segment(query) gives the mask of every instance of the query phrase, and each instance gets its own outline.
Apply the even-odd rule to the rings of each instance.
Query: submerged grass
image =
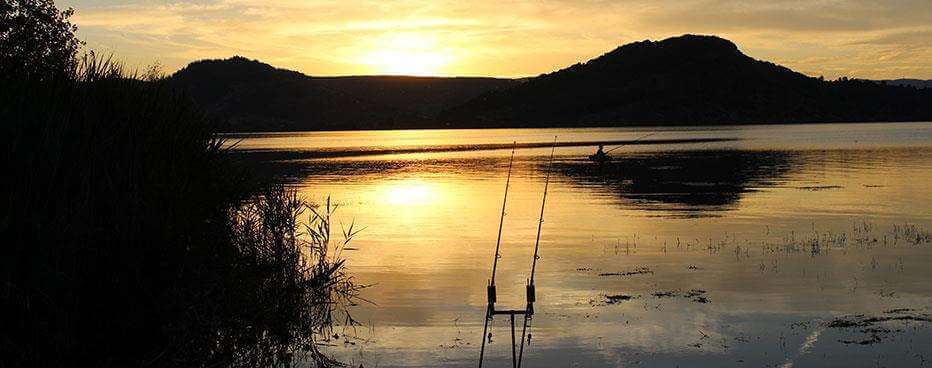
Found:
[[[330,240],[330,208],[314,209],[305,228],[298,219],[309,207],[287,188],[269,184],[251,174],[248,164],[234,160],[214,133],[216,124],[156,76],[141,77],[124,71],[119,64],[89,54],[75,69],[40,78],[13,74],[0,74],[0,129],[6,142],[2,149],[3,170],[0,227],[4,256],[0,258],[0,306],[6,311],[0,341],[3,366],[253,366],[289,365],[298,353],[321,366],[337,363],[318,351],[316,341],[334,322],[344,306],[359,292]]]

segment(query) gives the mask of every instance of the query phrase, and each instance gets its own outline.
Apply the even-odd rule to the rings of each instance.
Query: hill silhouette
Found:
[[[347,76],[345,77],[314,77],[313,80],[320,85],[370,101],[394,108],[415,113],[422,118],[432,119],[445,109],[462,104],[486,92],[518,84],[520,80],[478,77],[428,77],[406,76]]]
[[[276,131],[377,129],[433,127],[437,113],[488,91],[516,83],[511,79],[386,76],[313,77],[298,72],[275,68],[268,64],[238,56],[222,60],[206,60],[193,62],[170,77],[170,81],[186,91],[193,100],[209,113],[228,121],[227,131]]]
[[[625,45],[592,60],[531,79],[525,83],[505,90],[487,93],[465,104],[446,111],[441,118],[446,121],[477,126],[611,126],[641,124],[693,124],[882,121],[932,120],[932,91],[844,78],[834,81],[813,78],[772,63],[756,60],[741,53],[733,42],[713,36],[684,35],[660,41],[644,41]]]
[[[922,89],[927,88],[932,88],[932,80],[928,80],[912,79],[902,78],[904,79],[886,80],[879,81],[888,85],[903,86],[909,86],[918,88]]]
[[[713,36],[686,35],[659,41],[643,41],[624,45],[592,60],[532,78],[520,79],[382,76],[313,77],[241,57],[193,62],[169,78],[206,110],[229,121],[230,131],[271,131],[436,128],[662,125],[893,121],[932,120],[932,90],[914,81],[873,81],[843,78],[832,81],[807,76],[770,62],[756,60],[742,53],[733,42]]]

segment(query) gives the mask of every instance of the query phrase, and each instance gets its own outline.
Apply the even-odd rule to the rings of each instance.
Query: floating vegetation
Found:
[[[694,289],[692,289],[685,294],[684,297],[691,298],[702,295],[703,294],[707,291],[704,290]]]
[[[894,244],[901,240],[911,245],[917,245],[929,243],[932,239],[932,234],[917,225],[907,223],[902,225],[894,224],[892,229],[889,234],[893,237]]]
[[[598,275],[604,277],[609,276],[627,276],[647,274],[653,274],[653,271],[646,267],[638,267],[631,271],[619,272],[601,273]]]
[[[892,316],[868,317],[862,314],[857,315],[840,317],[833,320],[826,324],[827,327],[839,328],[852,327],[869,327],[878,323],[882,323],[890,321],[907,321],[932,322],[932,316],[925,314],[915,314],[905,315],[901,314]]]
[[[705,296],[706,291],[698,289],[693,289],[684,294],[684,297],[692,300],[692,301],[705,304],[711,301]]]
[[[893,224],[891,229],[885,232],[879,231],[875,225],[868,221],[853,222],[851,233],[841,232],[817,232],[813,225],[813,231],[809,233],[790,232],[781,237],[780,242],[772,243],[761,243],[761,250],[765,253],[807,253],[813,256],[826,254],[833,249],[850,249],[851,247],[870,248],[877,246],[889,247],[903,245],[915,246],[932,244],[932,234],[918,225],[906,223],[902,224]]]
[[[638,298],[637,296],[621,294],[617,294],[619,295],[605,295],[605,299],[606,299],[605,303],[608,304],[616,304],[624,301],[628,301],[633,299]]]
[[[818,191],[834,189],[841,189],[844,187],[837,185],[815,185],[811,186],[800,186],[794,187],[795,189],[811,191]]]
[[[672,291],[657,291],[651,294],[652,295],[657,298],[663,298],[682,297],[698,303],[709,303],[712,301],[705,296],[706,292],[705,290],[697,289],[692,289],[686,292]]]
[[[884,338],[893,333],[903,332],[901,329],[893,328],[890,324],[895,322],[908,323],[913,322],[928,323],[932,323],[932,316],[925,313],[919,313],[912,309],[904,308],[898,308],[885,311],[883,316],[867,316],[863,314],[851,315],[838,317],[824,324],[825,327],[843,329],[857,329],[857,332],[861,334],[858,338],[852,339],[841,339],[837,341],[845,344],[870,345],[882,342]]]

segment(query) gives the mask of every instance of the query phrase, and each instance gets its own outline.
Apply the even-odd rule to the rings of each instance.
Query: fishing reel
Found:
[[[536,289],[534,284],[528,281],[526,285],[526,298],[527,306],[524,313],[514,313],[514,311],[508,314],[524,314],[530,316],[534,314],[534,310],[533,305],[536,301]],[[488,307],[490,312],[489,317],[496,314],[502,314],[500,313],[496,313],[495,304],[497,301],[497,287],[490,282],[487,286],[487,299]],[[501,311],[505,313],[509,311]]]
[[[526,289],[527,311],[527,316],[531,316],[534,314],[534,310],[533,305],[536,300],[536,295],[535,284],[528,282],[526,285]]]

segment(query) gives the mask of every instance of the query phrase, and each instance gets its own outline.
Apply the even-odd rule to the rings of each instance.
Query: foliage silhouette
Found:
[[[0,72],[42,75],[69,71],[75,67],[75,57],[84,43],[74,36],[78,28],[69,21],[74,9],[58,10],[52,0],[8,0],[0,3],[0,68],[4,68]]]
[[[233,158],[215,134],[218,125],[158,75],[157,67],[143,76],[124,72],[120,65],[92,54],[66,63],[56,59],[70,54],[49,53],[44,43],[22,42],[39,50],[15,51],[42,59],[24,71],[21,58],[0,59],[0,131],[6,141],[1,152],[5,179],[0,182],[0,230],[5,256],[0,258],[0,307],[5,311],[0,332],[1,366],[288,366],[298,355],[321,366],[336,364],[317,349],[317,339],[332,334],[332,323],[352,320],[341,316],[358,291],[329,237],[331,208],[313,209],[305,230],[297,218],[309,207],[290,190],[254,177],[248,164]],[[53,25],[35,25],[36,29],[59,26],[69,11],[42,21]],[[0,34],[3,46],[15,44],[10,32]],[[20,7],[24,2],[3,3]]]

